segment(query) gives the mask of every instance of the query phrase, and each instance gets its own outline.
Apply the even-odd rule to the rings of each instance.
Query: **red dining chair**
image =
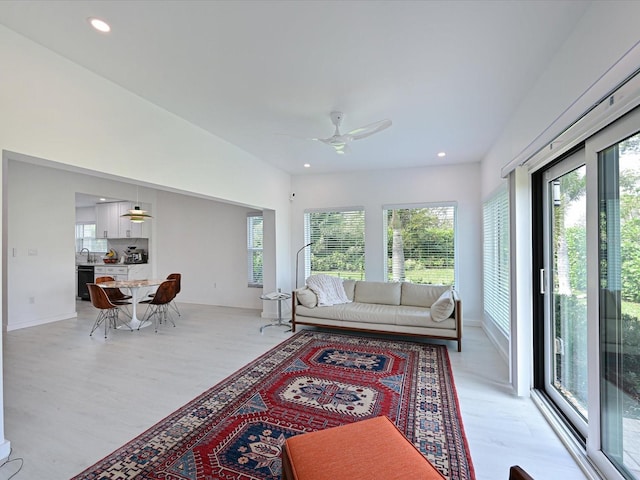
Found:
[[[176,281],[171,279],[161,283],[153,297],[139,303],[148,305],[145,315],[141,324],[153,317],[156,334],[158,327],[158,323],[162,323],[164,321],[170,320],[175,328],[175,324],[168,311],[169,305],[175,297]]]
[[[106,340],[108,331],[111,328],[117,328],[118,324],[125,326],[131,331],[133,331],[129,324],[119,319],[119,306],[111,302],[103,288],[94,283],[88,283],[87,285],[92,305],[99,310],[98,315],[91,330],[90,337],[98,327],[103,324],[105,330],[104,335]]]

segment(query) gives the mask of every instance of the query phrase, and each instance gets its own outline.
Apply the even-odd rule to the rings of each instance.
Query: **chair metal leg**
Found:
[[[121,311],[126,314],[131,318],[131,315],[127,313],[129,312],[125,312],[119,307],[114,309],[113,310],[113,328],[118,328],[118,324],[127,327],[130,331],[134,331],[133,330],[129,323],[125,321],[120,319],[119,315]]]
[[[175,310],[178,315],[178,316],[182,316],[181,315],[178,309],[177,305],[175,301],[172,301],[170,304],[174,310]]]
[[[175,323],[169,314],[169,304],[160,305],[148,304],[148,306],[142,321],[141,326],[145,321],[149,321],[153,316],[154,322],[155,331],[157,334],[158,328],[158,324],[162,324],[162,322],[171,321],[171,322],[175,328]]]
[[[154,319],[154,326],[156,334],[158,330],[157,326],[158,324],[159,309],[159,305],[148,304],[147,309],[144,316],[142,321],[138,329],[139,330],[141,325],[145,322],[150,320],[152,316]]]
[[[100,310],[97,316],[91,331],[89,335],[92,336],[92,335],[96,329],[100,326],[103,321],[105,321],[106,314],[104,310]],[[106,337],[106,329],[105,331],[105,339]]]
[[[128,323],[124,321],[119,319],[119,308],[113,308],[111,309],[100,310],[89,335],[91,336],[97,328],[104,324],[104,338],[106,339],[108,335],[108,330],[111,328],[117,329],[118,324],[125,326],[131,330],[129,331],[134,331]]]
[[[165,315],[168,320],[171,321],[172,324],[175,329],[176,325],[175,322],[174,322],[170,312],[169,309],[170,304],[168,304],[165,309]],[[180,315],[179,312],[178,315]]]

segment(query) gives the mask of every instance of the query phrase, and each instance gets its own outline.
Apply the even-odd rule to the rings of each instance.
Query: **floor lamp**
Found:
[[[312,245],[313,245],[314,242],[310,242],[299,249],[296,254],[296,258],[295,277],[295,282],[296,290],[298,287],[298,273],[299,255],[304,249]]]

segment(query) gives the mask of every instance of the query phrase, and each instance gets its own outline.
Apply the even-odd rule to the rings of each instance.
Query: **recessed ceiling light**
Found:
[[[102,202],[106,201],[106,198],[100,198],[99,200]]]
[[[441,157],[441,158],[446,156],[446,153],[444,152],[440,152],[436,155],[439,157]]]
[[[311,165],[309,163],[305,163],[304,166],[306,168],[310,168]]]
[[[91,26],[96,30],[103,33],[108,33],[112,30],[111,29],[110,25],[104,21],[98,18],[94,17],[89,17],[88,20]]]

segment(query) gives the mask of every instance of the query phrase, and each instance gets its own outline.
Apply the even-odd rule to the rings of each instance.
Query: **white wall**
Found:
[[[473,164],[411,169],[385,170],[368,172],[324,175],[305,175],[292,177],[292,186],[296,196],[292,203],[292,256],[304,243],[304,225],[303,221],[305,209],[352,207],[357,206],[365,208],[365,267],[367,280],[382,281],[386,279],[383,266],[386,249],[383,243],[383,205],[398,204],[417,204],[456,201],[458,206],[457,213],[457,284],[462,298],[465,323],[479,323],[481,312],[481,268],[482,264],[480,186],[478,179],[480,175],[480,164]],[[295,259],[291,259],[291,277],[294,278]]]
[[[637,20],[640,15],[640,2],[612,1],[598,1],[589,8],[568,39],[544,71],[539,72],[540,77],[529,94],[525,97],[498,139],[482,162],[482,199],[486,198],[502,181],[500,174],[501,169],[524,151],[533,154],[575,121],[596,102],[640,67],[640,53]]]
[[[525,97],[496,142],[482,161],[481,184],[482,200],[486,199],[500,185],[507,181],[501,178],[501,168],[510,163],[518,164],[546,145],[578,119],[609,92],[640,68],[640,37],[637,26],[637,19],[640,15],[640,2],[599,2],[594,2],[577,25],[569,38],[540,76],[531,92]],[[512,292],[518,291],[517,308],[511,311],[512,322],[517,322],[512,328],[512,332],[521,332],[524,338],[511,338],[512,344],[527,348],[526,352],[510,349],[509,340],[496,329],[485,327],[501,352],[511,352],[512,379],[517,395],[527,395],[531,383],[532,363],[532,345],[529,340],[532,322],[531,303],[533,294],[530,290],[532,274],[530,262],[521,261],[511,269],[518,274],[512,281]],[[516,192],[511,192],[511,199],[518,198],[521,205],[528,206],[530,197],[530,182],[520,179]],[[530,226],[530,208],[540,208],[535,206],[512,210],[512,225]],[[531,252],[531,237],[521,232],[511,259],[515,263],[516,253]],[[529,292],[523,291],[522,285],[528,286]]]
[[[182,274],[180,302],[251,308],[262,308],[262,301],[258,298],[262,293],[262,289],[248,287],[246,234],[247,228],[247,213],[252,210],[246,208],[183,195],[159,191],[153,221],[156,225],[154,241],[157,253],[155,264],[157,274],[162,278],[175,271]]]
[[[177,271],[183,274],[182,288],[179,300],[185,302],[261,309],[260,289],[248,288],[246,272],[247,252],[245,243],[238,240],[246,238],[246,215],[250,208],[146,188],[137,188],[129,184],[19,161],[8,161],[7,224],[9,255],[7,262],[7,296],[8,314],[6,328],[10,330],[32,326],[75,316],[75,256],[74,227],[76,218],[75,195],[77,191],[127,200],[135,196],[152,205],[152,232],[150,260],[155,275],[162,277]]]
[[[288,288],[290,284],[289,265],[289,208],[290,176],[257,158],[127,91],[0,25],[0,113],[0,147],[4,158],[7,152],[15,152],[57,162],[65,166],[91,170],[186,192],[190,192],[247,206],[271,209],[276,212],[276,230],[278,242],[267,255],[274,255],[276,268],[264,274],[274,276],[267,281]],[[3,197],[1,206],[3,231],[0,293],[2,301],[2,325],[7,323],[7,265],[7,206]],[[4,439],[4,422],[0,414],[0,458],[7,457],[10,443]],[[69,255],[68,268],[73,268],[73,247],[70,239],[69,246],[54,252],[61,258]],[[72,194],[62,191],[55,194],[56,200],[67,202]],[[27,321],[33,315],[25,308],[20,314],[21,322]],[[1,183],[4,191],[7,182],[3,163]],[[15,240],[26,246],[36,240],[29,238]],[[2,410],[2,392],[0,388],[0,410]],[[60,305],[62,310],[70,308]]]

